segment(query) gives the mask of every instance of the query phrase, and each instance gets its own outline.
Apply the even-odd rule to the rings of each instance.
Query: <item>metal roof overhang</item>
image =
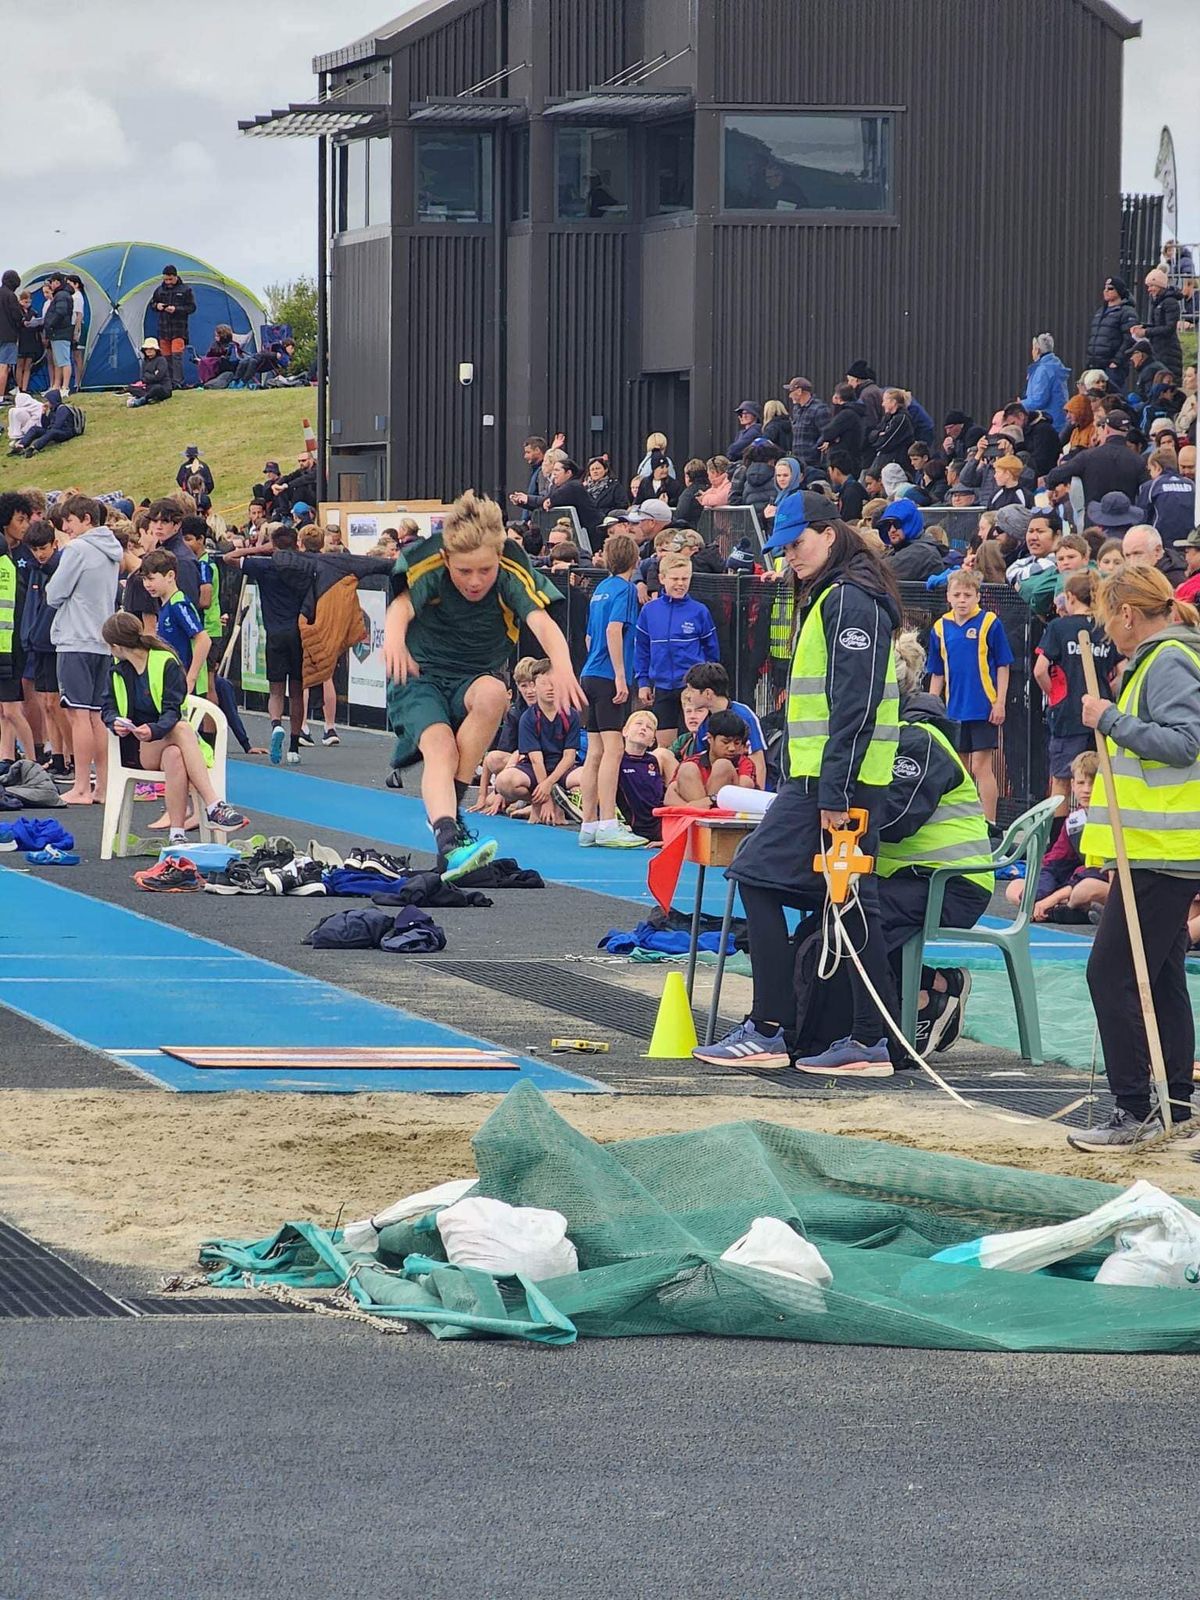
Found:
[[[386,120],[386,108],[379,106],[358,106],[332,101],[328,103],[292,104],[285,109],[278,109],[238,123],[239,130],[249,136],[278,137],[328,137],[360,132],[377,122]]]
[[[626,123],[658,120],[685,115],[693,108],[693,96],[689,89],[614,89],[596,88],[579,92],[547,105],[544,114],[547,120],[595,123],[600,122]]]
[[[409,122],[423,125],[474,126],[501,126],[528,118],[528,106],[524,100],[460,96],[435,98],[413,103],[410,109]]]

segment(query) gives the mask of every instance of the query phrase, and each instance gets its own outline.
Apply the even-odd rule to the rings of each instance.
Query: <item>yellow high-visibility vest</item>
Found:
[[[823,605],[838,586],[835,582],[811,605],[797,638],[792,663],[787,706],[789,777],[818,777],[829,733],[830,709],[827,692],[828,648],[822,618]],[[884,787],[890,785],[899,734],[899,694],[890,636],[872,642],[864,633],[864,648],[883,648],[887,654],[885,686],[857,778],[863,784]]]

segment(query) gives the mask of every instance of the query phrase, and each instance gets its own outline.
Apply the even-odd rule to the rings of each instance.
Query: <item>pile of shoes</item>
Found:
[[[303,897],[345,894],[364,896],[394,887],[409,875],[409,858],[357,846],[346,856],[312,838],[302,850],[289,837],[255,835],[242,847],[249,853],[231,861],[223,870],[204,873],[204,887],[211,893],[228,896],[247,895]]]

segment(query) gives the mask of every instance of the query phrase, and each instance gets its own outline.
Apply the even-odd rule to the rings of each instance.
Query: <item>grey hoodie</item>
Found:
[[[101,634],[102,625],[115,610],[122,546],[107,528],[98,528],[76,537],[63,549],[58,567],[46,587],[46,601],[56,611],[51,626],[51,639],[56,651],[107,655],[111,653]]]
[[[1200,670],[1184,651],[1164,651],[1143,674],[1137,717],[1121,711],[1109,705],[1100,717],[1099,730],[1133,756],[1185,770],[1200,758]],[[1147,656],[1165,641],[1176,640],[1200,656],[1200,629],[1173,624],[1142,643],[1135,651],[1124,676],[1124,682],[1140,670]],[[1200,877],[1200,862],[1165,859],[1161,861],[1135,861],[1136,867],[1169,871],[1173,875]]]

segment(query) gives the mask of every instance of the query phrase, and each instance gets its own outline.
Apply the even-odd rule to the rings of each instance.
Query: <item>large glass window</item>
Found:
[[[420,222],[481,223],[492,221],[492,135],[440,129],[418,132],[416,139],[417,191],[417,215]]]
[[[650,211],[658,214],[689,211],[693,208],[693,126],[689,123],[666,124],[652,128],[648,137],[650,172],[648,203]]]
[[[390,221],[391,207],[390,182],[390,141],[386,138],[352,140],[336,148],[336,231],[348,231]]]
[[[557,217],[562,220],[624,218],[628,212],[628,172],[627,135],[623,130],[565,127],[558,130],[556,144]]]
[[[784,212],[823,211],[888,212],[891,208],[891,117],[886,115],[832,113],[738,114],[723,117],[724,201],[725,209]]]

